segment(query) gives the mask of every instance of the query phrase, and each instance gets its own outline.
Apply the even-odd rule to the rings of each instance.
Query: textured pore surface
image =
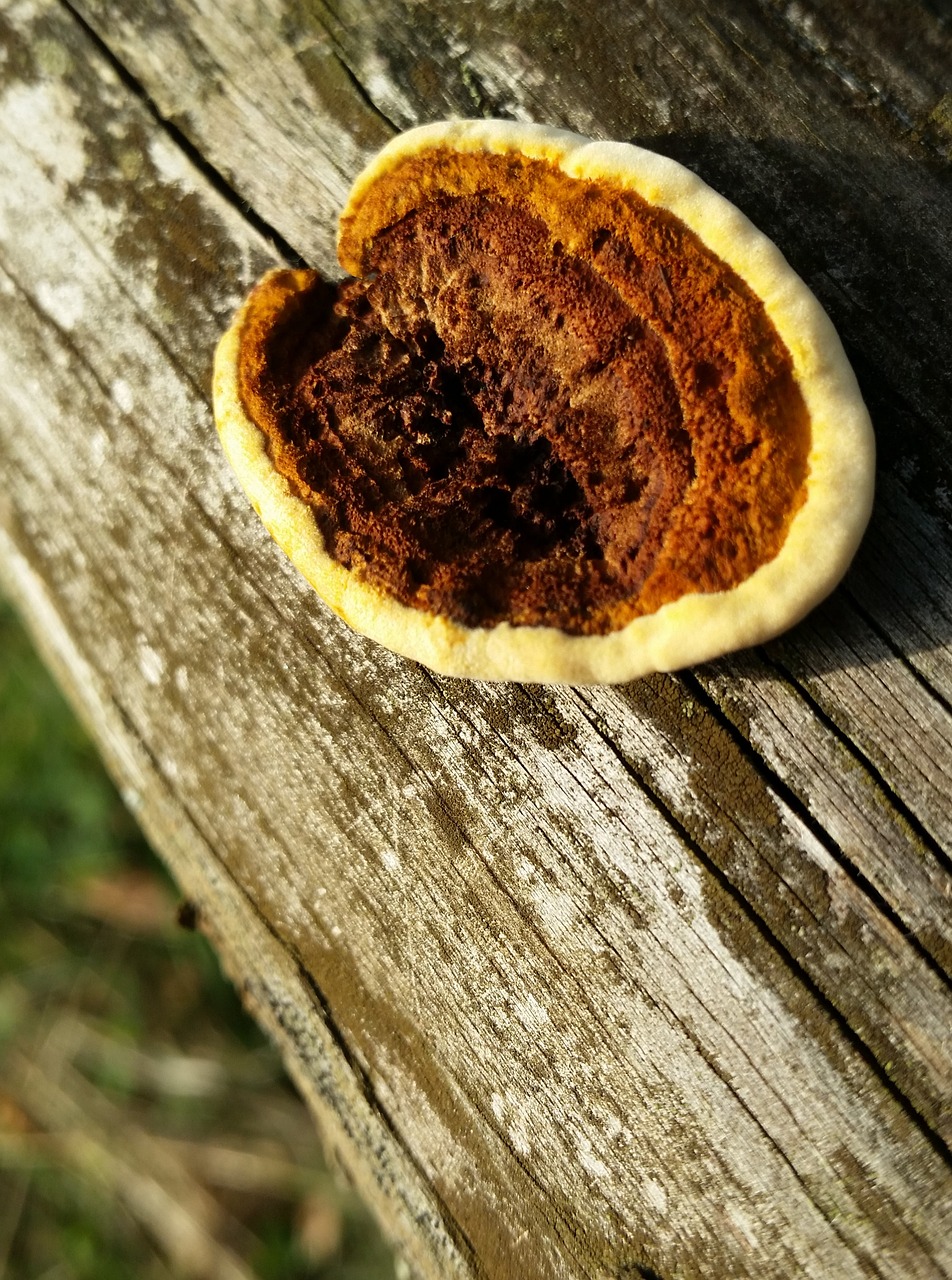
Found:
[[[271,320],[280,288],[265,286],[246,323],[242,394],[253,418],[268,431],[276,464],[312,506],[330,555],[402,601],[474,627],[510,622],[553,626],[570,633],[605,633],[689,591],[729,589],[777,553],[802,494],[810,432],[789,356],[760,304],[739,278],[675,219],[632,195],[569,179],[542,162],[467,155],[465,165],[483,178],[473,189],[444,190],[374,235],[366,275],[333,291],[316,278]]]

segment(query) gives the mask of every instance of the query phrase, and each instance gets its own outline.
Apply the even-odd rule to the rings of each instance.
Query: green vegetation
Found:
[[[303,1105],[288,1084],[275,1052],[244,1012],[202,937],[176,924],[178,894],[116,795],[92,747],[37,658],[8,605],[0,598],[0,1280],[169,1280],[170,1276],[199,1280],[381,1280],[394,1274],[393,1260],[362,1209],[325,1169]]]

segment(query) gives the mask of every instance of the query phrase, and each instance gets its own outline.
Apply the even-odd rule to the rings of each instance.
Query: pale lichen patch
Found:
[[[97,471],[105,464],[109,451],[110,444],[108,432],[98,427],[92,434],[90,440],[90,463],[93,470]]]
[[[139,635],[137,643],[138,660],[140,673],[147,684],[156,687],[162,683],[165,675],[165,660],[163,656],[148,640],[144,635]]]
[[[609,1167],[596,1153],[590,1138],[584,1135],[578,1135],[576,1139],[576,1149],[579,1162],[582,1168],[594,1178],[600,1180],[608,1178],[611,1172]]]
[[[31,153],[64,194],[69,186],[80,183],[84,177],[87,165],[85,132],[75,119],[79,104],[78,98],[68,86],[60,81],[42,80],[32,84],[16,83],[10,85],[0,98],[0,126],[10,137],[27,140]]]
[[[132,412],[135,406],[135,398],[132,388],[127,380],[123,377],[116,377],[111,384],[111,391],[114,402],[122,412],[128,414]]]
[[[58,40],[50,38],[41,38],[34,43],[33,48],[34,57],[38,68],[45,76],[60,79],[66,76],[72,70],[73,62],[72,56],[65,44]]]
[[[668,1195],[661,1183],[651,1177],[645,1177],[641,1184],[643,1199],[659,1214],[667,1213],[668,1203]]]
[[[516,999],[513,1004],[513,1010],[520,1024],[530,1031],[537,1030],[549,1022],[549,1015],[546,1009],[529,991],[522,996]]]
[[[533,1104],[531,1099],[510,1090],[492,1093],[491,1102],[493,1115],[504,1130],[507,1140],[516,1154],[523,1157],[529,1157],[532,1152],[532,1134]]]
[[[74,330],[84,317],[86,310],[86,295],[80,283],[71,280],[45,281],[36,283],[36,296],[39,306],[59,327],[68,332]]]

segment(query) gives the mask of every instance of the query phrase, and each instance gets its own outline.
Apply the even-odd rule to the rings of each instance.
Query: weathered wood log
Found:
[[[883,13],[858,1],[836,11],[736,0],[725,7],[471,3],[212,4],[17,0],[0,13],[0,363],[0,570],[50,663],[95,733],[131,807],[175,873],[247,1001],[278,1041],[327,1141],[421,1276],[935,1276],[952,1274],[952,706],[948,304],[950,299],[948,25],[924,5]],[[221,458],[206,402],[213,344],[249,283],[272,262],[295,255],[332,270],[335,218],[351,178],[394,128],[450,113],[524,116],[653,145],[696,168],[772,234],[832,313],[859,373],[881,444],[880,492],[871,532],[843,588],[810,620],[762,650],[615,690],[483,686],[440,679],[355,637],[314,598],[262,532]]]

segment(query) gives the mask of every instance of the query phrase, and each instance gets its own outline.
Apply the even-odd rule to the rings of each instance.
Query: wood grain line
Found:
[[[935,686],[928,674],[919,667],[896,641],[886,626],[881,623],[870,610],[861,604],[847,586],[844,594],[863,621],[884,643],[909,672],[926,693],[938,703],[952,719],[952,700],[940,689]]]
[[[884,774],[882,766],[873,760],[869,751],[856,742],[838,722],[799,675],[788,668],[780,657],[773,653],[764,659],[787,681],[797,690],[814,715],[861,764],[888,798],[890,804],[909,826],[922,846],[946,873],[952,874],[952,854],[937,838]],[[911,667],[912,675],[932,694],[931,687],[924,683],[915,668]],[[910,666],[901,654],[895,655],[903,661],[903,666]],[[936,700],[945,708],[945,699]]]
[[[300,267],[307,265],[302,255],[231,186],[224,175],[191,140],[181,127],[177,125],[163,113],[145,86],[115,52],[101,33],[93,26],[70,0],[57,0],[62,7],[78,25],[100,55],[116,74],[122,84],[133,93],[152,119],[216,192],[226,200],[245,220],[252,229],[265,240],[286,265]]]
[[[783,941],[777,937],[764,917],[737,887],[723,869],[704,849],[658,795],[648,790],[648,796],[678,834],[679,838],[722,888],[758,932],[810,992],[827,1014],[834,1020],[841,1032],[907,1114],[946,1163],[952,1167],[952,1142],[918,1110],[916,1106],[891,1077],[876,1054],[855,1029],[831,997],[808,971]],[[593,720],[591,724],[605,745],[635,782],[642,786],[641,781],[629,762],[613,741]],[[947,978],[940,970],[938,976]]]
[[[683,673],[680,677],[698,700],[747,755],[764,781],[840,864],[874,905],[904,938],[942,982],[952,988],[952,974],[906,923],[902,915],[850,857],[829,831],[814,815],[806,801],[776,767],[771,766],[727,715],[699,677],[692,673]],[[832,723],[827,722],[827,727],[871,777],[876,779],[894,808],[915,830],[915,819],[900,799],[876,773],[875,768]],[[945,852],[925,830],[916,832],[924,847],[932,852],[941,866],[947,861]],[[791,680],[791,685],[812,708],[818,719],[824,720],[822,709],[816,706],[805,689]],[[763,660],[785,678],[789,678],[780,665],[762,653]]]

